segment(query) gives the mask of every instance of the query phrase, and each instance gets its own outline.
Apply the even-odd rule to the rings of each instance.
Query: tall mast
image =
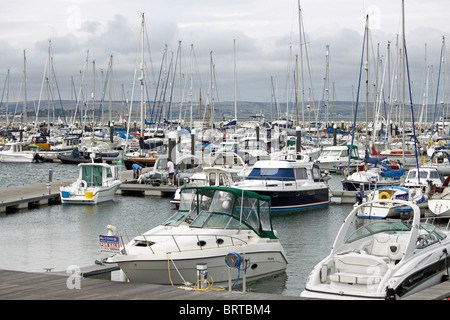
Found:
[[[366,130],[365,149],[368,150],[369,148],[369,141],[368,136],[369,138],[368,129],[369,120],[368,117],[368,110],[369,90],[368,86],[369,80],[369,66],[368,68],[369,60],[368,54],[369,52],[369,29],[368,25],[369,21],[369,17],[367,14],[366,19],[366,59],[365,63],[366,77]]]
[[[23,69],[24,77],[24,95],[23,112],[24,112],[23,119],[24,124],[28,123],[27,122],[27,84],[26,65],[26,55],[25,50],[23,50],[24,60],[24,71]]]
[[[302,123],[306,122],[305,121],[304,114],[305,109],[304,100],[305,102],[304,95],[304,85],[303,64],[303,37],[302,32],[303,34],[302,25],[302,17],[301,13],[300,0],[298,0],[298,4],[299,16],[298,14],[299,22],[299,27],[300,47],[300,52],[301,80],[301,84],[302,104],[302,111],[301,109],[302,117]]]
[[[235,115],[234,118],[236,121],[236,125],[237,123],[237,103],[236,86],[236,80],[237,82],[236,75],[236,39],[234,39],[234,111]]]
[[[140,121],[140,128],[141,134],[140,136],[143,140],[144,136],[144,38],[145,22],[144,13],[142,13],[142,27],[141,34],[142,38],[141,55],[141,62],[140,67],[141,75],[139,79],[140,80],[141,96],[141,100]]]

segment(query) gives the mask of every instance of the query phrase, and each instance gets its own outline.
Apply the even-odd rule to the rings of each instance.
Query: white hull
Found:
[[[0,162],[15,163],[29,163],[33,162],[34,156],[32,153],[5,153],[1,153],[0,151]]]
[[[131,282],[139,282],[157,284],[185,284],[185,281],[194,284],[198,281],[197,270],[197,264],[207,263],[208,276],[208,281],[215,283],[213,284],[229,282],[229,269],[230,269],[232,281],[236,280],[239,271],[235,268],[228,268],[225,262],[225,258],[227,254],[233,252],[232,248],[227,249],[215,250],[207,255],[202,255],[195,258],[177,258],[181,254],[175,253],[168,254],[166,258],[162,260],[132,261],[117,262],[119,266],[126,276]],[[286,267],[286,261],[280,252],[257,252],[253,253],[245,253],[245,259],[250,259],[250,265],[245,274],[247,280],[252,280],[284,271]],[[243,275],[243,270],[239,277],[242,281]]]
[[[409,202],[401,200],[393,200],[397,203],[411,206],[413,220],[388,220],[354,219],[359,207],[355,207],[344,222],[337,235],[330,254],[316,265],[309,276],[304,290],[301,294],[302,297],[326,299],[376,299],[380,300],[389,299],[400,299],[423,290],[444,281],[448,271],[446,267],[449,256],[441,254],[450,250],[449,232],[432,225],[427,221],[420,223],[420,209]],[[394,202],[384,199],[377,202]]]
[[[429,199],[428,202],[428,207],[432,214],[439,217],[450,217],[450,199]]]
[[[108,187],[92,188],[88,188],[81,192],[73,193],[69,193],[69,197],[64,197],[60,191],[61,199],[61,204],[98,204],[104,202],[113,200],[115,193],[122,183],[118,182]],[[87,197],[85,192],[92,192],[92,197]]]

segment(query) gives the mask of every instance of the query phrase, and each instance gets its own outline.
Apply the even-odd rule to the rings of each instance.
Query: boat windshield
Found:
[[[88,187],[101,187],[102,185],[102,175],[103,167],[101,166],[84,166],[82,167],[81,176],[81,180],[87,181],[86,182]]]
[[[368,219],[355,219],[353,222],[354,226],[349,229],[348,235],[345,239],[345,243],[350,243],[373,235],[379,233],[386,233],[393,234],[406,232],[410,232],[410,227],[402,221],[398,221],[380,220],[375,221]]]
[[[442,232],[439,228],[434,225],[430,224],[421,224],[421,230],[419,238],[417,242],[417,248],[424,248],[428,246],[438,242],[446,238],[446,234]]]
[[[294,170],[291,168],[253,168],[252,170],[246,179],[253,180],[289,180],[295,180]]]
[[[332,149],[330,150],[323,150],[323,153],[322,151],[321,156],[340,156],[342,151],[343,150],[336,150]],[[346,154],[342,154],[342,156],[348,156],[348,152],[344,153]]]

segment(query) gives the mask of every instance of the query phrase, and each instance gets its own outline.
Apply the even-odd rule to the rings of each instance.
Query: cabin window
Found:
[[[108,178],[112,178],[113,177],[112,172],[110,168],[106,168],[106,177]]]
[[[216,184],[216,173],[210,173],[209,176],[209,185],[211,186],[215,186]]]
[[[229,185],[228,178],[226,175],[227,174],[221,173],[219,176],[219,186],[225,186]]]
[[[439,179],[439,177],[437,171],[430,171],[430,178],[433,179]]]
[[[306,179],[308,178],[307,173],[307,172],[306,168],[295,168],[295,171],[296,179]]]
[[[82,171],[82,180],[86,181],[88,187],[97,187],[102,186],[102,170],[103,168],[99,166],[83,166]]]
[[[244,222],[248,225],[255,230],[259,230],[258,207],[258,200],[253,198],[246,198],[238,197],[237,202],[233,213],[237,220]],[[244,200],[242,203],[242,198]]]
[[[253,168],[249,175],[248,175],[247,179],[252,179],[265,180],[263,179],[272,180],[270,179],[277,180],[293,180],[295,179],[294,170],[291,168]]]
[[[269,202],[261,201],[259,201],[260,211],[260,220],[261,226],[264,231],[270,231],[272,230],[270,216],[270,211]]]

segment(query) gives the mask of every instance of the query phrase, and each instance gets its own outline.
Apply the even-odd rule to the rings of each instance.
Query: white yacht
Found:
[[[350,145],[343,145],[341,146],[332,146],[323,148],[321,155],[315,161],[319,167],[321,171],[337,172],[338,171],[344,170],[350,165],[350,171],[354,171],[359,166],[364,165],[358,153],[358,148],[354,145],[350,153]]]
[[[285,271],[287,263],[285,252],[272,227],[269,197],[261,196],[255,193],[232,188],[220,187],[187,187],[182,189],[180,209],[163,224],[144,233],[123,244],[123,238],[120,252],[107,258],[105,263],[117,263],[129,281],[159,284],[195,284],[198,280],[197,265],[201,264],[207,268],[208,281],[216,283],[226,283],[231,278],[236,284],[242,279],[244,271],[247,280],[258,278]],[[231,271],[225,260],[230,253],[236,257],[236,262]]]
[[[361,193],[357,193],[357,203],[354,205],[355,207],[362,203],[369,202],[379,199],[384,200],[394,199],[408,201],[416,204],[419,208],[424,209],[427,207],[428,193],[419,187],[415,188],[408,188],[397,186],[382,186],[370,191],[366,191],[364,196],[361,196]],[[382,201],[378,203],[373,203],[369,205],[360,207],[358,214],[358,217],[363,218],[379,219],[390,218],[407,217],[412,212],[411,208],[400,203]]]
[[[23,163],[39,162],[40,157],[38,152],[36,148],[34,151],[26,148],[26,144],[22,142],[7,142],[2,150],[0,150],[0,162]]]
[[[239,182],[234,184],[234,186],[241,189],[253,191],[271,197],[271,207],[273,212],[291,211],[301,209],[329,205],[329,187],[324,177],[320,172],[318,166],[311,161],[297,160],[269,160],[256,162],[251,171],[245,179]]]
[[[234,183],[242,179],[238,177],[239,171],[234,169],[229,168],[217,167],[204,167],[203,171],[194,173],[188,180],[187,184],[184,186],[217,186],[230,187]],[[174,194],[172,199],[170,202],[178,208],[180,203],[181,198],[180,196],[182,187],[179,187]]]
[[[68,186],[60,186],[60,195],[62,204],[96,204],[112,200],[114,197],[115,193],[122,183],[120,177],[119,167],[105,163],[82,163],[78,165],[79,167],[79,175],[76,181]]]
[[[361,205],[353,209],[342,225],[336,237],[330,253],[314,267],[307,280],[305,290],[301,293],[302,297],[326,299],[400,299],[437,284],[448,278],[448,271],[447,267],[449,260],[450,240],[449,231],[439,228],[435,225],[420,221],[420,209],[415,205],[405,200],[377,200],[373,202],[388,201],[397,202],[401,205],[409,205],[413,211],[412,220],[388,219],[358,219],[357,214]]]

